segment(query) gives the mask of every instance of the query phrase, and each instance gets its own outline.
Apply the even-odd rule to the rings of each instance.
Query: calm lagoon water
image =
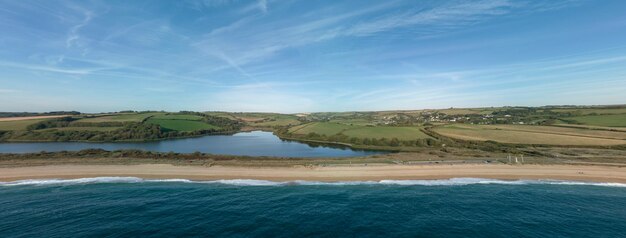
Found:
[[[231,155],[264,156],[289,157],[342,157],[363,156],[384,153],[375,151],[354,150],[346,147],[341,147],[325,145],[317,145],[309,144],[293,141],[286,141],[282,140],[270,132],[256,131],[251,132],[243,132],[232,135],[219,135],[149,142],[96,143],[74,142],[6,143],[0,143],[0,153],[30,153],[44,151],[52,152],[59,151],[76,151],[91,148],[109,150],[136,149],[149,151],[187,153],[192,153],[197,151],[205,153]]]
[[[624,184],[613,184],[525,181],[502,181],[471,179],[326,183],[297,181],[286,183],[250,180],[191,181],[181,180],[143,180],[136,178],[93,178],[89,179],[0,182],[0,237],[626,237],[626,188]]]

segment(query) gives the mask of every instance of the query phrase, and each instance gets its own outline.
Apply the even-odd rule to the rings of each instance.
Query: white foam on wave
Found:
[[[479,178],[458,178],[431,180],[391,180],[369,181],[342,181],[334,182],[308,181],[300,180],[281,182],[265,180],[243,179],[214,180],[206,181],[196,181],[185,179],[145,179],[134,177],[96,177],[92,178],[66,179],[24,180],[8,182],[0,182],[0,186],[37,185],[62,185],[83,184],[106,183],[130,183],[153,182],[193,183],[216,184],[220,184],[236,186],[286,186],[290,185],[313,186],[340,186],[363,185],[382,185],[405,186],[457,186],[481,184],[520,185],[540,184],[559,185],[605,186],[603,187],[626,187],[625,183],[607,183],[555,180],[503,180]]]
[[[92,178],[64,179],[41,179],[21,180],[9,182],[0,182],[0,186],[6,186],[29,185],[50,185],[81,184],[104,183],[137,183],[145,181],[141,178],[133,177],[94,177]]]
[[[227,179],[229,180],[225,180],[203,181],[196,181],[199,183],[223,184],[229,185],[242,186],[276,186],[285,184],[285,182],[278,182],[265,180],[243,179]]]

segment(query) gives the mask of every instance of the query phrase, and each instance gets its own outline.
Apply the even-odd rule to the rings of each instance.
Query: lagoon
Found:
[[[189,138],[147,142],[116,142],[100,143],[78,142],[30,142],[8,143],[0,143],[0,153],[34,153],[44,151],[50,152],[65,151],[75,151],[87,149],[121,150],[132,149],[161,152],[192,153],[196,151],[206,153],[226,155],[255,156],[294,157],[349,157],[364,156],[383,153],[379,151],[373,151],[357,150],[342,146],[318,145],[292,141],[283,140],[274,135],[270,132],[258,131],[242,132],[231,135],[217,135]]]

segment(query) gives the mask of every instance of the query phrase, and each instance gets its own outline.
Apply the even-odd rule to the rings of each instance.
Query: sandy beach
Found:
[[[547,179],[626,183],[626,167],[610,166],[568,165],[520,165],[486,164],[420,165],[381,165],[359,166],[315,167],[241,167],[219,166],[206,167],[200,166],[177,166],[165,164],[142,164],[140,165],[57,165],[7,168],[0,168],[0,181],[11,181],[28,179],[73,178],[123,176],[153,179],[169,179],[176,178],[196,180],[237,179],[253,179],[277,181],[307,180],[312,181],[366,181],[389,180],[436,179],[456,178],[461,177],[486,178],[510,180],[525,179]]]

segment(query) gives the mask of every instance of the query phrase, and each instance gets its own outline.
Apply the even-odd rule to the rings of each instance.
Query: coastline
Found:
[[[320,166],[263,167],[219,166],[178,166],[167,164],[140,164],[136,165],[53,165],[0,168],[0,181],[5,182],[33,179],[68,179],[102,177],[136,177],[146,179],[181,179],[198,180],[249,179],[275,181],[294,181],[298,180],[331,182],[338,181],[369,181],[392,180],[428,180],[458,178],[479,178],[509,180],[561,180],[620,183],[626,183],[626,167],[618,166],[583,165],[540,165],[468,164],[414,165],[358,165],[354,166],[344,165],[324,167]]]

